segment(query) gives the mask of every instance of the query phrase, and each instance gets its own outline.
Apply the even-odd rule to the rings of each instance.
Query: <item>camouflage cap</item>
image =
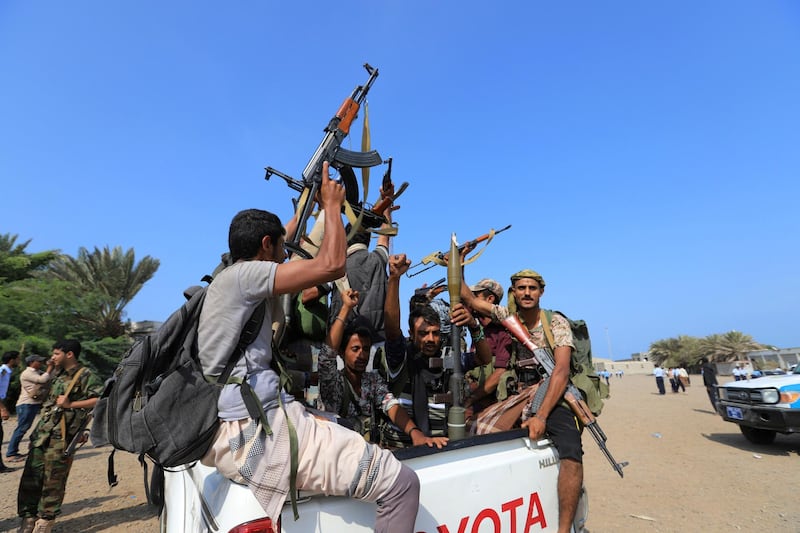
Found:
[[[543,289],[545,286],[544,280],[540,274],[530,269],[526,269],[516,273],[512,275],[510,279],[513,286],[514,282],[520,279],[528,278],[536,280]]]
[[[481,280],[469,287],[471,292],[475,293],[483,291],[487,291],[494,295],[496,299],[495,303],[499,303],[502,298],[503,292],[503,287],[496,281],[492,279],[486,278]]]

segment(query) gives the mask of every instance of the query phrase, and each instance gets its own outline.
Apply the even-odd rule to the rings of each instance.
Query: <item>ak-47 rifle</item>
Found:
[[[444,291],[448,289],[448,287],[446,284],[446,278],[442,278],[428,286],[421,287],[414,290],[414,295],[419,297],[420,296],[428,296],[430,295],[435,296]]]
[[[325,134],[303,171],[301,181],[295,180],[289,176],[267,166],[265,180],[274,174],[284,179],[290,187],[301,193],[296,203],[297,223],[295,231],[288,238],[285,245],[288,251],[300,257],[310,258],[310,254],[301,247],[301,242],[319,190],[322,184],[322,166],[325,161],[338,170],[345,188],[346,201],[352,205],[358,203],[358,188],[353,168],[367,168],[381,164],[383,160],[377,151],[357,152],[348,150],[341,147],[359,110],[378,74],[378,70],[365,63],[365,68],[369,74],[367,82],[363,85],[358,85],[344,101],[324,130]],[[290,328],[292,296],[287,294],[280,297],[284,316],[283,321],[279,321],[274,337],[278,346],[283,343],[285,332]]]
[[[443,264],[447,262],[451,252],[445,253],[438,251],[426,256],[418,263],[409,267],[406,276],[410,278],[420,274],[432,268],[437,264]],[[499,230],[493,230],[470,241],[464,243],[457,247],[459,255],[465,248],[473,248],[478,244],[487,240],[498,234],[511,228],[511,224]],[[425,268],[419,268],[426,264]]]
[[[286,245],[290,252],[301,254],[305,252],[299,247],[308,219],[311,215],[314,202],[322,182],[322,163],[328,161],[332,167],[339,171],[345,186],[346,199],[351,204],[358,204],[358,189],[353,168],[365,168],[380,165],[383,161],[377,151],[358,152],[345,149],[340,146],[347,135],[354,120],[371,87],[378,75],[378,69],[365,64],[369,77],[365,84],[357,86],[351,94],[343,103],[326,127],[324,136],[302,173],[302,180],[298,181],[269,167],[266,168],[265,180],[274,174],[284,179],[290,187],[302,193],[298,205],[299,213],[297,227],[293,235],[289,236]]]
[[[555,367],[554,357],[547,348],[538,348],[533,342],[527,330],[515,315],[511,314],[503,316],[505,308],[497,307],[497,317],[505,328],[532,353],[533,357],[517,362],[518,367],[532,367],[537,369],[544,379],[534,396],[532,410],[535,412],[543,399],[551,376]],[[607,437],[599,426],[595,417],[583,399],[581,391],[569,380],[564,394],[564,398],[581,423],[588,429],[597,444],[616,472],[623,478],[622,468],[628,465],[628,461],[617,463],[606,446]]]
[[[90,411],[84,418],[77,431],[70,443],[63,452],[63,458],[69,457],[74,454],[74,452],[88,440],[88,434],[86,429],[94,414]]]

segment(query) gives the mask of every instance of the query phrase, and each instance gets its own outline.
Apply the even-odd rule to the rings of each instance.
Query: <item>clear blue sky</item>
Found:
[[[776,347],[800,346],[798,203],[800,188],[800,4],[794,1],[548,2],[276,2],[136,1],[33,2],[8,0],[0,4],[0,173],[3,195],[0,231],[32,240],[28,252],[57,248],[74,256],[80,247],[118,246],[160,259],[162,266],[127,309],[130,320],[162,320],[182,302],[181,290],[213,270],[226,246],[228,222],[239,209],[259,207],[289,218],[293,193],[280,181],[264,181],[267,164],[299,177],[341,100],[365,78],[364,61],[381,70],[369,96],[372,144],[384,158],[393,157],[395,182],[410,181],[396,218],[401,231],[391,247],[415,260],[447,246],[452,231],[461,242],[512,223],[465,272],[469,282],[493,276],[507,287],[509,274],[526,267],[538,270],[548,283],[542,304],[588,321],[598,357],[626,358],[657,340],[683,334],[701,336],[738,329]],[[415,287],[446,275],[439,267],[402,284],[404,300]],[[348,146],[360,147],[360,122]],[[377,178],[369,199],[376,200]]]

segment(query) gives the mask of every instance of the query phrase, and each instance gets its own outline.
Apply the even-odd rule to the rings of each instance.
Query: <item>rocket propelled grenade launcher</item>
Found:
[[[518,366],[537,366],[543,378],[549,379],[555,369],[555,363],[552,355],[549,350],[537,347],[533,342],[528,331],[516,316],[511,314],[505,315],[505,308],[497,306],[496,309],[503,311],[496,313],[502,324],[509,332],[533,354],[532,358],[517,362]],[[580,421],[589,431],[604,455],[618,474],[623,477],[623,468],[629,464],[627,461],[617,463],[606,446],[607,437],[597,423],[596,419],[584,400],[581,391],[569,380],[564,394],[564,398]]]
[[[464,438],[466,433],[465,416],[465,410],[462,397],[464,376],[461,361],[461,327],[454,324],[451,327],[451,347],[453,358],[453,369],[450,379],[449,387],[452,394],[452,405],[448,412],[448,435],[451,440],[459,440]],[[448,270],[447,283],[451,308],[461,301],[460,295],[462,280],[462,267],[455,234],[452,234],[449,255],[452,259],[448,263]]]

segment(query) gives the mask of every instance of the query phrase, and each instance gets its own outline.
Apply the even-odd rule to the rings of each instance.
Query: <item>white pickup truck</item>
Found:
[[[728,382],[718,388],[721,415],[725,420],[738,424],[743,435],[753,444],[772,444],[778,432],[786,434],[800,432],[800,366],[796,366],[791,374],[779,375],[769,375],[749,380]]]
[[[558,524],[557,480],[559,467],[557,452],[548,440],[532,443],[524,430],[514,430],[502,433],[472,437],[452,442],[441,451],[423,446],[398,450],[394,454],[417,472],[421,483],[420,505],[415,528],[417,533],[512,532],[524,533],[556,531]],[[165,503],[161,518],[161,531],[186,533],[192,532],[254,533],[266,531],[267,517],[247,487],[230,481],[213,469],[197,464],[193,467],[165,473]],[[299,521],[294,521],[288,501],[281,517],[268,517],[279,520],[279,531],[288,533],[335,532],[355,533],[372,531],[376,508],[374,504],[341,497],[305,494],[301,492],[298,499]],[[586,495],[584,491],[573,528],[577,532],[582,531],[587,515]]]

